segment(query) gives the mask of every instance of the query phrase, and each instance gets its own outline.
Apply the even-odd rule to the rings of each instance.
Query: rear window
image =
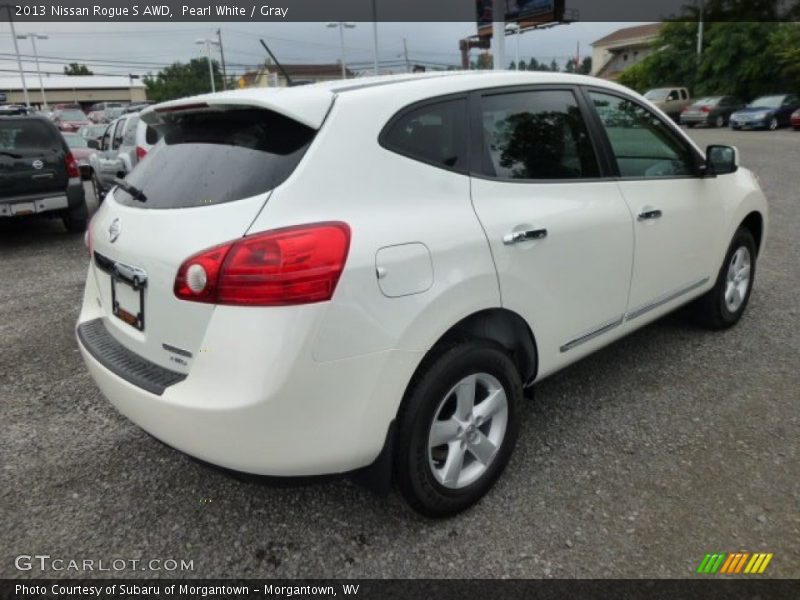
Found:
[[[0,121],[0,151],[10,151],[32,149],[37,149],[59,145],[59,140],[55,132],[47,124],[37,121],[10,120],[8,121]]]
[[[454,99],[430,104],[409,110],[394,120],[382,136],[381,142],[388,149],[413,159],[463,173],[467,170],[466,99]]]
[[[288,178],[298,164],[314,137],[315,130],[271,111],[259,109],[240,109],[215,112],[166,115],[167,122],[156,126],[163,138],[127,177],[127,181],[142,191],[148,200],[141,203],[119,188],[114,191],[114,198],[124,205],[155,209],[183,208],[219,204],[251,197],[271,190]]]

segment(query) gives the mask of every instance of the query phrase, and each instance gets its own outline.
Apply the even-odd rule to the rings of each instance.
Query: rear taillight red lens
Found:
[[[327,301],[332,297],[346,261],[350,242],[350,227],[342,222],[326,222],[285,228],[253,235],[208,249],[189,258],[179,267],[174,286],[174,293],[178,298],[191,301],[228,305],[271,306],[293,305]]]
[[[65,164],[67,173],[69,178],[80,177],[80,171],[76,161],[72,153],[68,152],[65,158]]]
[[[710,113],[710,108],[706,106],[702,106],[700,110],[704,113]]]
[[[138,161],[140,161],[145,158],[147,154],[147,150],[144,148],[140,146],[136,146],[136,156]]]

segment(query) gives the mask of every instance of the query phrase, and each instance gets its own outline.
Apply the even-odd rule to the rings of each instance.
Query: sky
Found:
[[[266,55],[259,42],[262,37],[282,63],[335,63],[342,56],[338,29],[325,27],[326,23],[259,23],[255,22],[187,23],[108,23],[104,22],[66,23],[15,23],[17,34],[39,33],[49,37],[36,42],[42,72],[62,73],[65,62],[86,63],[96,74],[117,75],[155,73],[162,67],[177,61],[184,62],[200,56],[202,47],[195,40],[216,37],[216,29],[221,28],[228,73],[237,74],[262,63]],[[403,41],[406,40],[410,62],[445,65],[460,65],[458,39],[477,33],[475,23],[378,23],[379,59],[396,73],[404,69],[401,65],[390,67],[389,63],[403,61]],[[569,58],[575,56],[579,43],[582,57],[590,54],[592,42],[619,28],[633,26],[637,23],[580,22],[524,33],[519,37],[520,56],[527,60],[532,57],[549,63],[554,57],[562,67]],[[352,68],[371,68],[373,52],[373,27],[371,23],[356,23],[354,28],[345,30],[346,61]],[[0,76],[12,76],[17,69],[9,23],[0,21]],[[514,59],[516,48],[514,36],[506,37],[507,63]],[[20,54],[33,56],[30,38],[18,41]],[[35,65],[32,59],[24,59],[24,68],[35,74]]]

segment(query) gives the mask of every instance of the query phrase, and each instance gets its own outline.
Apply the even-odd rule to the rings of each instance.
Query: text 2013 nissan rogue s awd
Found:
[[[124,415],[167,444],[208,462],[239,471],[277,476],[334,474],[367,468],[392,479],[410,504],[425,515],[442,516],[463,510],[484,495],[506,466],[520,429],[523,388],[692,300],[705,323],[721,330],[736,323],[746,308],[767,229],[768,209],[755,175],[740,166],[735,148],[714,145],[703,153],[664,114],[624,87],[586,77],[543,73],[494,72],[389,77],[276,90],[239,90],[169,102],[144,110],[141,118],[163,134],[163,140],[107,199],[90,224],[91,261],[77,333],[85,362],[102,392]]]

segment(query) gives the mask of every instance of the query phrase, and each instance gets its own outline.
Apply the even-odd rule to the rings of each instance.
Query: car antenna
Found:
[[[261,44],[272,59],[285,78],[289,87],[293,86],[294,84],[290,76],[289,75],[266,44],[263,39],[259,39]]]

